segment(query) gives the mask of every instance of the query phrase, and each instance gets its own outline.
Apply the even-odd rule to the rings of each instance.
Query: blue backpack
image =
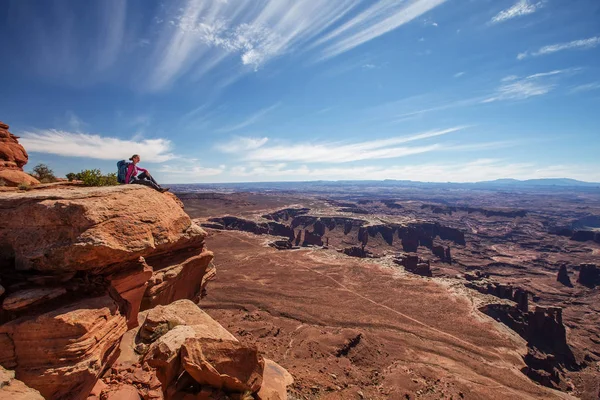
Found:
[[[118,173],[117,174],[117,179],[118,183],[125,184],[126,182],[126,177],[128,168],[131,163],[125,160],[120,160],[122,161],[117,162]]]

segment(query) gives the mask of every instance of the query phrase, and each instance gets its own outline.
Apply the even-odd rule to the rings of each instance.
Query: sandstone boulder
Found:
[[[46,399],[56,398],[85,399],[102,371],[114,360],[119,341],[126,330],[126,318],[119,313],[118,304],[108,296],[86,299],[35,317],[23,317],[0,326],[0,361],[4,367],[14,367],[17,377],[29,386],[38,390]]]
[[[255,347],[247,347],[236,341],[195,338],[189,338],[184,343],[181,349],[182,364],[186,372],[198,383],[220,389],[236,392],[256,392],[260,389],[263,379],[264,361]]]
[[[195,337],[196,331],[190,326],[181,325],[175,327],[159,338],[155,342],[151,344],[145,357],[143,362],[156,369],[157,376],[164,388],[168,387],[171,382],[181,373],[180,350],[186,339]]]
[[[17,187],[21,184],[30,185],[36,185],[40,183],[37,179],[30,175],[20,170],[16,169],[4,169],[0,168],[0,179],[2,179],[7,186]]]
[[[7,370],[0,366],[0,400],[42,400],[44,399],[38,391],[27,386],[22,382],[16,379],[14,371]]]
[[[22,183],[29,184],[39,184],[38,180],[23,172],[23,166],[28,162],[28,155],[23,146],[18,143],[18,137],[8,132],[9,126],[0,121],[0,177],[7,186],[17,186]]]
[[[138,337],[143,340],[151,343],[144,358],[144,362],[156,369],[156,373],[164,388],[168,387],[182,371],[180,359],[180,349],[187,338],[207,338],[221,340],[237,341],[234,336],[191,301],[187,300],[180,300],[165,306],[158,306],[149,311],[144,322],[140,328]]]
[[[154,341],[175,327],[180,325],[193,326],[199,337],[229,340],[236,340],[234,336],[202,310],[196,304],[189,300],[178,300],[166,306],[158,306],[148,311],[146,318],[140,329],[139,335],[141,339],[147,342]]]
[[[5,221],[0,228],[0,248],[10,249],[17,269],[32,269],[40,271],[59,271],[90,270],[98,272],[116,264],[137,260],[141,256],[147,257],[154,254],[186,248],[202,246],[206,233],[192,221],[172,197],[140,185],[126,185],[110,187],[86,188],[65,188],[23,193],[7,193],[0,198],[0,220]]]
[[[265,364],[262,385],[256,397],[260,400],[287,400],[287,387],[294,383],[293,378],[289,372],[273,361],[265,358],[264,360]]]

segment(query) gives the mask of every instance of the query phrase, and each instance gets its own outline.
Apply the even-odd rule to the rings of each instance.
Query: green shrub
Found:
[[[34,167],[32,172],[30,175],[34,177],[42,183],[49,183],[56,182],[57,180],[52,170],[45,164],[39,164]]]
[[[31,189],[31,186],[27,183],[21,183],[18,185],[18,189],[21,190],[27,191]]]
[[[78,174],[70,172],[72,173],[66,173],[66,177],[70,183],[71,182],[74,180],[78,179],[77,176]]]
[[[3,187],[7,185],[6,181],[4,179],[0,178],[0,187]]]
[[[85,186],[111,186],[118,185],[117,177],[116,173],[111,173],[104,175],[102,173],[99,169],[94,169],[90,170],[84,170],[76,174],[76,179],[81,180]]]

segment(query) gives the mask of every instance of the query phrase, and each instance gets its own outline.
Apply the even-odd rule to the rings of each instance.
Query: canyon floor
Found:
[[[214,261],[218,272],[200,306],[242,341],[258,345],[260,351],[286,368],[296,378],[290,398],[313,399],[415,399],[598,398],[600,386],[598,288],[576,284],[578,264],[597,261],[600,247],[595,241],[581,242],[549,232],[584,215],[599,215],[597,198],[576,209],[560,196],[560,203],[532,195],[513,196],[486,194],[466,199],[474,209],[457,209],[452,195],[401,193],[372,195],[275,192],[256,191],[239,193],[179,193],[189,214],[199,223],[208,223],[207,246],[217,255]],[[414,275],[394,262],[401,242],[387,238],[385,232],[372,232],[365,248],[371,252],[368,258],[351,257],[339,252],[346,246],[357,245],[356,230],[329,227],[325,234],[329,246],[296,246],[290,250],[278,250],[268,245],[278,237],[243,231],[251,228],[210,229],[210,218],[229,216],[259,224],[279,218],[278,210],[300,210],[318,219],[335,218],[362,220],[370,227],[385,224],[423,224],[433,222],[464,233],[464,243],[441,235],[426,247],[419,246],[416,253],[430,264],[433,277]],[[552,390],[527,377],[524,359],[533,340],[480,310],[488,304],[514,305],[514,301],[470,287],[463,277],[474,272],[486,277],[485,282],[519,288],[529,293],[531,311],[536,307],[562,307],[567,342],[574,361],[569,365],[557,365],[560,377]],[[302,219],[302,225],[285,215],[281,222],[316,232],[320,230],[312,220]],[[574,283],[567,287],[556,280],[559,266],[568,263],[568,274]],[[438,244],[452,250],[452,262],[442,260],[431,253]],[[532,211],[536,201],[545,205]]]

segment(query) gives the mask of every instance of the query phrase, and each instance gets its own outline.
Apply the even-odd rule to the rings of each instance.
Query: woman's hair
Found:
[[[133,156],[129,158],[130,161],[134,161],[132,160],[137,157],[138,159],[139,157],[139,155],[135,154]]]

